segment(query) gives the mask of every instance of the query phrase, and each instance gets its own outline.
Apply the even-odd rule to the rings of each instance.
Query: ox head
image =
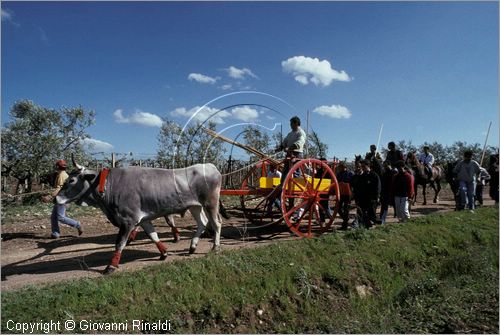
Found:
[[[66,204],[72,202],[74,202],[80,205],[86,206],[88,202],[92,202],[93,198],[91,193],[93,185],[97,177],[97,173],[95,171],[86,169],[85,167],[76,163],[76,162],[72,153],[72,161],[75,168],[69,175],[69,177],[64,185],[56,197],[56,202],[59,204]]]

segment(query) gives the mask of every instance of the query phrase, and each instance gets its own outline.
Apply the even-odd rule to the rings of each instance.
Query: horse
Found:
[[[407,156],[407,162],[413,171],[413,175],[415,179],[414,184],[414,198],[412,203],[416,204],[418,185],[422,185],[423,191],[423,205],[427,205],[426,196],[426,188],[428,183],[434,190],[435,194],[433,202],[436,203],[438,202],[438,196],[441,189],[441,180],[443,177],[443,168],[440,166],[432,166],[432,175],[430,179],[428,175],[425,170],[425,166],[421,163],[419,161],[415,153],[411,152]]]
[[[452,192],[454,197],[455,205],[455,210],[459,210],[461,205],[460,206],[459,184],[458,180],[456,179],[456,175],[453,171],[453,170],[457,164],[458,164],[459,160],[452,162],[447,162],[446,166],[445,175],[446,180],[450,186]]]

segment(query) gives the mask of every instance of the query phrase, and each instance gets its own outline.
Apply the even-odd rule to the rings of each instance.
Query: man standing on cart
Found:
[[[296,160],[302,158],[304,148],[306,141],[306,134],[300,126],[302,122],[298,116],[295,116],[290,119],[290,124],[291,130],[283,140],[279,147],[276,150],[276,152],[285,151],[286,155],[283,168],[281,180],[282,186],[288,173]],[[300,217],[301,213],[304,209],[302,208],[295,214],[295,218]],[[293,207],[293,199],[290,199],[289,208]],[[294,175],[294,177],[298,177],[300,175]],[[298,170],[296,173],[298,174]]]
[[[290,119],[290,124],[291,130],[283,140],[279,147],[276,150],[276,152],[285,151],[286,157],[283,171],[281,181],[283,183],[286,176],[291,167],[295,162],[296,159],[302,158],[305,142],[306,144],[306,134],[300,126],[301,122],[300,117],[295,116]]]

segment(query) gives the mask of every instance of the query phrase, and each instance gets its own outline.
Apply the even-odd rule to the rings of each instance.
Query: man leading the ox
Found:
[[[60,233],[59,222],[75,228],[77,229],[79,235],[81,235],[83,232],[81,224],[77,221],[70,218],[66,216],[66,209],[67,205],[55,203],[53,207],[51,218],[51,238],[56,239],[60,237]],[[61,159],[56,162],[55,167],[57,171],[57,174],[55,178],[55,190],[51,195],[44,198],[44,202],[49,202],[58,195],[59,192],[62,188],[69,176],[66,171],[67,167],[66,160]]]

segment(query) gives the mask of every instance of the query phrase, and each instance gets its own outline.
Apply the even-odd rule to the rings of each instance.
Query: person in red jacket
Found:
[[[391,190],[391,194],[394,198],[396,216],[397,216],[400,222],[404,222],[410,218],[409,205],[409,200],[413,197],[414,193],[414,178],[411,173],[405,170],[405,165],[404,161],[400,160],[396,162],[397,174],[393,177]]]

